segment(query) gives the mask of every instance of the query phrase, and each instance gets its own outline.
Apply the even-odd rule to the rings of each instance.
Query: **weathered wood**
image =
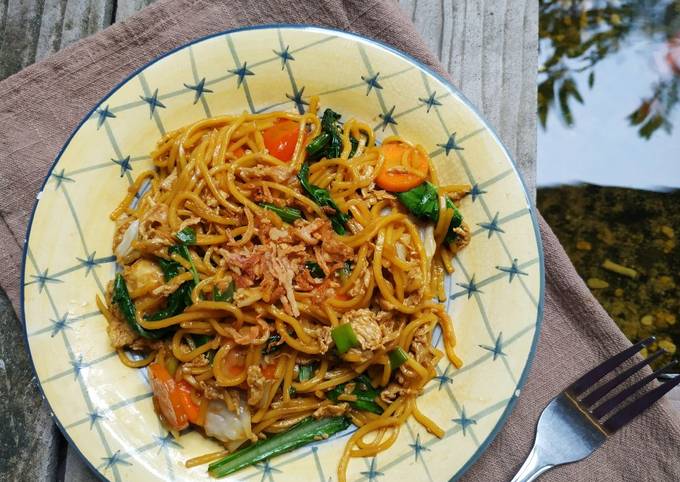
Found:
[[[397,0],[450,74],[454,83],[498,129],[500,135],[518,162],[533,196],[536,156],[535,87],[537,62],[537,3],[533,0]],[[89,470],[75,450],[68,448],[49,418],[48,410],[30,381],[33,375],[23,343],[19,324],[4,294],[0,292],[0,333],[8,333],[0,337],[0,383],[3,389],[0,399],[0,426],[4,427],[0,449],[0,480],[56,480],[72,482],[93,482],[98,478]],[[154,1],[148,0],[0,0],[0,80],[79,39],[103,29],[113,21],[122,21]],[[6,388],[11,396],[4,396]]]
[[[117,8],[115,14],[115,21],[117,22],[122,21],[133,15],[140,10],[154,2],[154,0],[119,0],[117,3]]]
[[[13,481],[45,481],[54,480],[60,457],[60,452],[65,449],[64,441],[50,417],[49,411],[38,390],[28,356],[19,322],[5,294],[0,289],[0,369],[0,424],[2,436],[0,438],[0,480]]]
[[[409,0],[399,0],[400,7],[410,16],[431,50],[437,54],[443,66],[450,74],[453,82],[496,128],[500,137],[509,149],[519,166],[532,196],[535,190],[536,152],[536,84],[538,36],[538,3],[534,0],[488,0],[484,1],[440,0],[425,1]]]

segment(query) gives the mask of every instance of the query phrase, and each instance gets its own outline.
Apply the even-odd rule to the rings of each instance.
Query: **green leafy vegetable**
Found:
[[[435,223],[439,220],[439,196],[436,188],[430,182],[425,182],[420,185],[408,191],[396,194],[400,202],[417,218],[431,221]],[[446,207],[454,210],[454,214],[449,225],[444,241],[445,243],[449,244],[454,241],[458,236],[454,229],[460,226],[463,219],[462,215],[448,196],[446,196]]]
[[[182,313],[186,307],[192,305],[191,294],[194,281],[186,281],[176,290],[167,297],[166,307],[152,314],[145,315],[145,319],[149,321],[157,321],[174,316]],[[179,274],[183,268],[180,264],[173,260],[169,260],[162,258],[157,258],[157,261],[163,272],[165,281],[168,282]],[[174,246],[169,249],[169,254],[177,253],[181,255],[178,250],[179,246]]]
[[[310,273],[312,277],[317,278],[324,278],[325,274],[323,270],[318,263],[310,261],[306,261],[308,262],[305,262],[305,266]]]
[[[228,302],[232,302],[234,298],[235,290],[235,282],[232,280],[224,291],[219,291],[215,285],[213,288],[213,300],[215,301]]]
[[[196,244],[197,237],[194,229],[190,227],[185,227],[185,228],[177,232],[175,235],[178,240],[183,245],[192,245]]]
[[[180,255],[190,263],[190,270],[193,276],[193,280],[195,284],[199,283],[200,279],[189,250],[186,245],[182,244],[169,247],[169,252],[171,255],[176,253]]]
[[[298,380],[301,382],[308,380],[312,378],[315,370],[315,368],[313,364],[309,364],[307,365],[300,365],[299,367],[298,376]]]
[[[329,191],[314,185],[309,182],[309,165],[305,162],[302,166],[298,175],[300,183],[307,194],[315,203],[322,207],[331,207],[336,212],[329,216],[332,225],[335,232],[341,235],[345,234],[346,230],[345,225],[350,218],[349,214],[342,212],[330,195]]]
[[[417,218],[431,221],[436,223],[439,216],[439,198],[437,190],[434,185],[428,182],[424,182],[418,186],[405,192],[395,193],[400,202]]]
[[[272,436],[266,439],[260,440],[253,444],[226,456],[218,461],[211,463],[208,468],[209,474],[214,477],[224,477],[245,467],[281,454],[285,453],[312,442],[324,439],[347,428],[351,424],[345,416],[336,417],[319,419],[309,418],[303,420],[286,431]]]
[[[306,148],[308,160],[313,162],[325,157],[329,159],[340,157],[342,150],[342,135],[338,123],[341,115],[335,112],[330,109],[326,109],[322,117],[321,124],[321,132],[318,136],[311,140]]]
[[[378,414],[382,414],[383,410],[381,406],[376,403],[375,399],[379,396],[379,392],[373,387],[369,378],[363,374],[348,383],[354,383],[354,388],[349,394],[356,396],[356,400],[349,402],[352,407],[359,410],[366,411]],[[327,398],[337,403],[339,395],[345,393],[345,388],[347,384],[341,384],[328,391]]]
[[[199,347],[211,341],[212,339],[213,338],[208,335],[196,334],[193,334],[192,337],[196,347]]]
[[[278,333],[274,333],[266,340],[265,346],[262,350],[262,355],[267,355],[277,351],[282,347],[279,343],[282,337]]]
[[[135,305],[129,294],[125,280],[121,274],[117,273],[114,281],[112,302],[117,305],[130,327],[141,336],[148,339],[159,339],[165,336],[169,331],[168,329],[154,330],[148,330],[142,327],[137,321]]]
[[[285,222],[291,224],[296,220],[302,218],[302,213],[299,209],[288,207],[280,207],[270,203],[266,203],[262,202],[264,203],[259,203],[259,207],[260,206],[275,213]]]
[[[351,348],[359,345],[358,339],[350,323],[343,323],[332,329],[331,336],[336,345],[337,351],[341,354],[345,353]]]
[[[351,149],[349,154],[349,158],[351,158],[355,155],[359,145],[359,142],[355,137],[351,136],[350,137]]]
[[[164,280],[167,282],[179,274],[182,268],[181,265],[173,260],[168,260],[158,257],[157,261],[163,272],[164,276]]]
[[[398,346],[389,352],[388,354],[390,365],[393,370],[404,364],[408,360],[408,356],[402,348]]]

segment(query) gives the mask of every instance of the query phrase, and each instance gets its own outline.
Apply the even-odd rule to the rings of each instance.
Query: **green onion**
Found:
[[[227,288],[223,291],[218,290],[216,286],[213,287],[213,301],[232,302],[234,298],[235,290],[235,283],[232,279]]]
[[[388,355],[390,363],[392,370],[393,370],[404,364],[408,359],[408,355],[402,348],[398,346],[389,352]]]
[[[313,364],[308,364],[310,365],[301,365],[299,366],[298,377],[298,381],[302,382],[308,380],[312,378],[314,373],[314,368]]]
[[[117,305],[130,327],[141,336],[148,339],[159,339],[165,336],[170,331],[166,329],[158,330],[148,330],[142,327],[137,321],[136,310],[134,303],[129,294],[125,280],[121,274],[117,272],[114,282],[112,298],[112,302]]]
[[[351,215],[342,212],[330,195],[329,191],[314,185],[309,182],[309,165],[305,162],[302,166],[298,175],[300,183],[310,199],[311,199],[318,205],[322,207],[326,206],[332,208],[335,212],[329,218],[335,232],[341,235],[345,234],[346,230],[345,226]]]
[[[285,222],[291,224],[296,220],[302,218],[302,213],[299,209],[288,207],[280,207],[270,203],[265,203],[263,202],[258,205],[275,213]]]
[[[180,241],[181,244],[186,245],[192,245],[196,244],[197,237],[194,229],[190,227],[186,227],[175,234],[176,238]]]
[[[309,418],[305,419],[284,432],[276,434],[266,439],[260,440],[251,445],[226,456],[220,460],[209,464],[208,471],[211,476],[219,478],[233,473],[245,467],[281,454],[286,453],[299,447],[328,437],[347,428],[351,424],[345,416],[336,417],[319,419]]]
[[[364,373],[349,383],[354,383],[354,388],[350,394],[355,396],[356,400],[348,402],[352,407],[356,409],[378,414],[383,414],[383,408],[374,401],[379,396],[379,392],[373,387],[369,378]],[[326,394],[328,399],[337,402],[339,395],[345,393],[345,388],[347,384],[341,384],[328,391]]]
[[[318,263],[310,261],[306,261],[308,262],[305,262],[305,266],[310,273],[312,277],[317,278],[324,278],[325,274],[323,270]]]
[[[359,145],[359,141],[355,138],[352,136],[350,136],[351,149],[349,154],[349,158],[350,158],[354,157]]]
[[[350,323],[345,323],[337,326],[331,331],[331,335],[338,351],[341,355],[346,352],[351,348],[359,345],[358,339]]]

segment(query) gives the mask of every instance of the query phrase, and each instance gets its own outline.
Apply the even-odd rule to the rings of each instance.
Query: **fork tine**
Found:
[[[649,375],[645,377],[623,390],[604,402],[595,409],[591,411],[592,415],[597,419],[601,418],[615,408],[626,399],[652,380],[656,378],[660,374],[678,362],[674,360]]]
[[[613,415],[603,423],[604,428],[611,433],[616,431],[625,425],[648,408],[672,389],[680,383],[680,375],[672,380],[665,382],[656,388],[648,392],[641,397],[627,405]]]
[[[652,343],[656,337],[650,337],[633,345],[627,349],[619,353],[591,370],[573,383],[568,389],[573,395],[577,396],[581,394],[590,387],[629,358],[635,355],[638,351]]]
[[[629,378],[643,367],[651,362],[666,352],[663,350],[658,350],[644,360],[627,369],[600,387],[594,390],[580,401],[584,406],[588,408],[590,407],[613,389]]]

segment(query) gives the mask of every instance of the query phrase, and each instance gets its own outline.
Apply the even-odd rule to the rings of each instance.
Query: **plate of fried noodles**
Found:
[[[42,188],[29,227],[24,260],[22,305],[28,344],[38,380],[62,432],[101,478],[112,480],[300,480],[447,480],[459,477],[490,444],[517,400],[536,346],[542,312],[543,261],[534,210],[508,152],[485,121],[454,87],[411,57],[374,41],[342,32],[313,27],[276,25],[231,31],[196,40],[153,61],[121,83],[87,115],[60,152]]]

